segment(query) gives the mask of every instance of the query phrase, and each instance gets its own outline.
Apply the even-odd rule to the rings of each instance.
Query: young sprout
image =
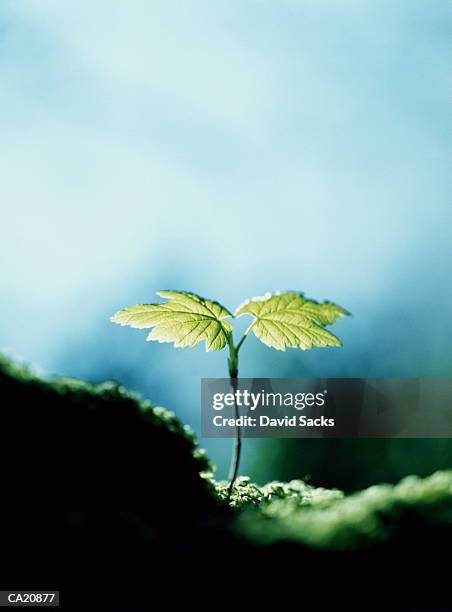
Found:
[[[200,342],[205,341],[206,351],[217,351],[229,347],[228,366],[232,390],[237,391],[239,351],[251,331],[262,342],[272,348],[283,351],[287,348],[297,348],[306,350],[316,347],[341,346],[340,340],[325,327],[333,323],[340,317],[351,314],[343,308],[329,301],[321,303],[306,298],[302,293],[291,291],[266,295],[248,300],[236,309],[234,314],[217,302],[203,298],[193,293],[182,291],[160,291],[157,295],[167,299],[166,303],[140,304],[124,308],[111,317],[112,322],[141,329],[153,328],[146,339],[150,341],[171,342],[177,347],[185,348],[194,346]],[[241,429],[237,427],[230,467],[228,497],[229,499],[238,473],[241,449]],[[238,343],[234,344],[232,324],[226,319],[249,314],[253,319]],[[238,408],[235,404],[235,412],[238,417]]]

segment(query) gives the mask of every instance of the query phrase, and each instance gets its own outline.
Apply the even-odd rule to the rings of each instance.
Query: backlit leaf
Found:
[[[311,349],[313,347],[340,346],[342,342],[333,334],[324,328],[325,325],[333,323],[338,317],[350,314],[346,310],[330,302],[319,303],[313,300],[306,299],[302,294],[291,291],[252,299],[241,305],[235,312],[236,317],[247,313],[255,318],[247,331],[251,331],[267,346],[282,350],[289,348]]]
[[[227,344],[228,336],[232,330],[230,323],[224,318],[232,316],[230,312],[218,303],[201,297],[195,294],[181,291],[162,291],[157,294],[169,300],[167,302],[154,304],[140,304],[125,308],[110,318],[112,322],[137,328],[153,328],[146,339],[161,342],[173,342],[175,347],[192,347],[202,341],[206,342],[206,351],[213,351],[222,349]]]

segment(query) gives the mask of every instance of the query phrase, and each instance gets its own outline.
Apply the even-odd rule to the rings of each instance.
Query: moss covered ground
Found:
[[[349,496],[338,490],[316,488],[302,481],[272,482],[260,487],[242,476],[227,500],[227,483],[214,481],[210,461],[198,447],[192,434],[171,412],[153,405],[115,383],[96,385],[69,379],[45,380],[6,359],[0,359],[0,460],[2,479],[0,520],[0,581],[9,587],[60,588],[67,601],[79,606],[85,596],[97,597],[105,605],[149,605],[171,609],[334,609],[345,608],[448,609],[451,603],[447,557],[452,543],[452,472],[442,471],[423,479],[411,475],[396,485],[380,484]]]

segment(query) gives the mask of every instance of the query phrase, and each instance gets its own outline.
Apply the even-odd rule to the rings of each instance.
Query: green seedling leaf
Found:
[[[331,324],[339,317],[349,314],[346,310],[330,302],[319,303],[313,300],[306,299],[302,294],[294,292],[284,292],[250,300],[241,305],[235,312],[235,316],[249,314],[255,318],[246,333],[252,330],[256,337],[268,346],[283,351],[287,348],[298,348],[305,350],[314,347],[340,346],[341,342],[336,336],[324,328],[324,325]]]
[[[215,351],[224,348],[228,341],[228,337],[232,331],[231,324],[224,319],[232,315],[229,311],[218,303],[201,297],[195,294],[181,291],[162,291],[157,294],[169,300],[167,302],[156,304],[140,304],[122,309],[111,318],[112,322],[137,328],[153,328],[147,337],[148,341],[173,342],[175,347],[192,347],[202,341],[206,342],[206,351]]]

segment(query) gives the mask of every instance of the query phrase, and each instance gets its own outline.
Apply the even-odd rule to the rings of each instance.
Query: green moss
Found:
[[[261,486],[252,483],[250,477],[243,477],[238,478],[234,485],[229,502],[230,507],[236,510],[244,510],[252,506],[257,507],[277,499],[290,500],[296,506],[303,506],[317,504],[325,504],[344,496],[341,491],[313,487],[301,480],[293,480],[287,483],[277,481],[271,482]],[[221,502],[227,503],[229,484],[226,480],[217,482],[212,480],[216,490],[216,493]]]
[[[241,510],[250,506],[258,506],[261,502],[263,498],[262,490],[247,477],[238,477],[235,483],[228,503],[229,481],[218,481],[212,480],[216,493],[220,502],[225,505],[229,505],[233,510]]]
[[[240,535],[257,543],[293,542],[318,548],[337,550],[351,550],[389,540],[406,527],[416,524],[416,528],[452,527],[452,471],[443,471],[424,479],[413,476],[407,477],[397,485],[378,485],[349,496],[344,496],[339,492],[312,489],[302,484],[278,485],[279,495],[264,496],[257,509],[245,511],[236,521]]]

